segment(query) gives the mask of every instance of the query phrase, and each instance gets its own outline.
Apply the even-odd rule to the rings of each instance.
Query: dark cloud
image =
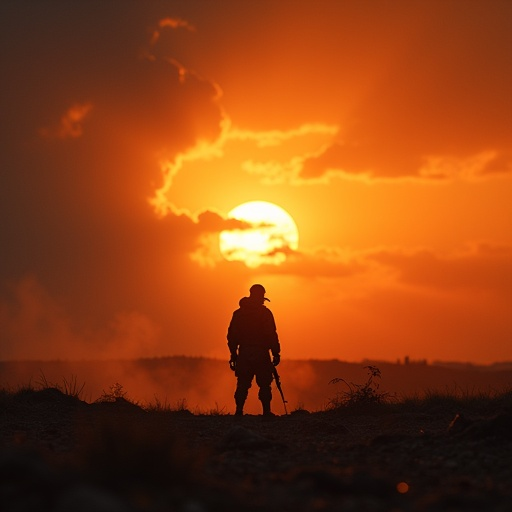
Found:
[[[341,251],[336,249],[323,248],[312,251],[295,251],[287,247],[275,249],[274,253],[282,253],[286,255],[286,262],[278,267],[271,265],[264,266],[265,272],[271,274],[293,275],[302,277],[306,279],[329,278],[349,278],[367,273],[369,269],[368,263],[354,255],[349,256]]]
[[[445,149],[440,153],[426,153],[422,156],[419,152],[412,152],[406,148],[398,149],[396,145],[384,146],[378,143],[373,144],[341,144],[335,143],[328,147],[318,156],[309,157],[305,159],[299,174],[300,178],[307,180],[318,180],[328,175],[332,176],[338,173],[366,179],[385,179],[412,178],[432,181],[437,180],[446,180],[459,177],[471,180],[488,177],[503,175],[512,172],[512,161],[509,148],[503,147],[500,151],[490,150],[481,144],[479,153],[460,152],[458,156],[454,156]]]
[[[223,230],[244,229],[250,229],[253,227],[250,223],[236,219],[229,219],[225,218],[217,212],[208,210],[199,213],[197,217],[198,226],[201,231],[219,232]]]
[[[305,179],[316,179],[320,178],[329,172],[335,172],[339,171],[356,176],[381,177],[393,177],[419,174],[421,163],[420,156],[401,151],[397,154],[396,147],[384,147],[376,142],[374,145],[368,144],[333,144],[318,156],[311,157],[305,160],[299,176]]]
[[[420,177],[426,179],[445,179],[457,175],[487,175],[511,172],[512,110],[512,68],[510,64],[512,43],[512,4],[508,2],[494,2],[490,5],[477,2],[467,3],[462,10],[459,2],[444,2],[433,5],[415,3],[409,14],[409,20],[385,41],[381,39],[383,28],[378,28],[374,36],[375,49],[394,43],[374,66],[373,75],[360,47],[354,51],[353,59],[344,61],[344,74],[348,83],[352,83],[352,77],[367,72],[370,77],[366,92],[350,108],[350,116],[340,119],[342,136],[319,156],[307,160],[302,171],[303,178],[318,178],[330,171],[342,171],[354,175],[365,173],[374,178]],[[440,165],[437,173],[424,173],[434,159]],[[488,158],[478,166],[474,164],[484,153]],[[408,13],[401,3],[400,14]],[[360,87],[364,90],[365,83],[362,79]]]
[[[457,292],[461,291],[486,293],[491,292],[505,298],[512,306],[512,247],[480,244],[467,251],[459,254],[442,255],[431,250],[405,251],[398,251],[385,250],[368,255],[368,259],[397,270],[399,280],[410,285],[431,288],[439,290]]]
[[[421,249],[415,250],[389,249],[355,252],[346,252],[334,249],[320,249],[310,252],[278,250],[287,254],[287,260],[280,268],[265,267],[265,272],[299,276],[311,279],[330,277],[345,280],[361,277],[372,280],[376,286],[382,285],[382,277],[389,284],[393,282],[406,284],[419,289],[430,289],[449,294],[471,293],[482,294],[492,293],[500,300],[512,304],[512,247],[505,245],[497,245],[481,243],[475,245],[463,252],[444,255],[433,250]]]
[[[199,139],[208,140],[218,136],[222,114],[218,104],[219,90],[214,84],[194,73],[183,74],[173,62],[162,58],[148,58],[151,32],[167,9],[141,8],[138,2],[92,2],[73,4],[58,2],[3,2],[1,10],[2,66],[7,78],[2,94],[2,139],[0,191],[0,243],[2,250],[0,273],[0,317],[3,345],[27,342],[22,351],[36,353],[54,338],[51,351],[84,355],[79,346],[100,347],[107,352],[129,332],[142,332],[141,338],[154,339],[161,324],[170,324],[162,304],[180,309],[177,299],[161,288],[162,276],[169,280],[169,267],[189,267],[188,253],[195,248],[200,230],[196,222],[184,215],[158,219],[148,201],[162,181],[159,161],[193,145]],[[16,330],[26,314],[26,333]],[[39,313],[30,313],[32,305]],[[124,346],[129,353],[137,352]]]

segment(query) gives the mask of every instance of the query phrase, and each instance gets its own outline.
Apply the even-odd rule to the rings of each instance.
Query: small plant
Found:
[[[121,399],[126,399],[127,392],[123,389],[123,385],[117,382],[109,386],[109,390],[107,393],[104,389],[102,395],[98,398],[97,402],[115,402]]]
[[[380,384],[378,381],[381,377],[381,373],[379,368],[373,365],[369,365],[364,367],[368,372],[368,378],[366,382],[362,384],[349,383],[344,378],[333,378],[328,384],[334,384],[343,383],[348,387],[347,391],[338,392],[333,399],[329,400],[328,409],[335,409],[346,406],[362,406],[385,403],[389,398],[389,393],[378,392]]]

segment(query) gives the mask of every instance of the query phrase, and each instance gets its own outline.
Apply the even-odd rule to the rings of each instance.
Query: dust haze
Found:
[[[112,387],[119,383],[126,399],[144,405],[158,404],[172,408],[186,408],[196,414],[233,413],[236,378],[229,368],[227,360],[196,357],[176,356],[146,359],[99,361],[54,361],[0,362],[0,385],[10,389],[16,389],[30,385],[35,387],[49,385],[76,388],[83,388],[80,398],[90,403],[112,392]],[[426,393],[435,391],[467,394],[486,393],[509,389],[512,382],[512,363],[504,363],[487,366],[477,366],[459,363],[447,364],[438,363],[428,364],[424,361],[410,361],[406,358],[395,363],[374,361],[346,362],[335,360],[284,360],[278,367],[289,412],[301,407],[312,412],[324,409],[336,393],[346,390],[342,384],[328,384],[334,378],[341,378],[350,383],[363,384],[368,376],[365,366],[369,364],[378,365],[382,375],[379,391],[395,394],[400,398],[408,396],[422,396]],[[257,398],[257,385],[253,383],[244,411],[250,414],[261,414],[261,406]],[[273,383],[273,411],[283,415],[284,409],[280,396]]]

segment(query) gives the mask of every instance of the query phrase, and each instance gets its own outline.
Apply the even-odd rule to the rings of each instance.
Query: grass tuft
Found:
[[[28,387],[30,391],[33,391],[49,389],[56,389],[65,395],[81,400],[82,400],[83,393],[85,386],[85,382],[79,384],[76,376],[72,374],[69,380],[64,377],[63,378],[62,384],[55,383],[48,381],[42,370],[40,373],[39,379],[36,383],[36,387],[32,387],[31,382]]]
[[[380,369],[376,366],[368,365],[363,368],[367,369],[368,377],[365,383],[360,384],[349,382],[342,378],[333,378],[328,384],[337,384],[342,383],[346,385],[347,389],[339,391],[327,402],[327,410],[338,410],[344,408],[365,408],[390,402],[392,398],[390,394],[385,392],[379,392],[381,373]]]

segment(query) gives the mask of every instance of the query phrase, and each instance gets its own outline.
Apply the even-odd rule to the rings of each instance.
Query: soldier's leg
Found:
[[[237,385],[234,396],[236,407],[236,415],[243,415],[243,408],[248,395],[248,392],[251,386],[253,378],[253,374],[249,372],[241,372],[237,376]]]
[[[263,412],[264,415],[271,415],[271,406],[270,406],[272,398],[271,384],[273,378],[272,374],[272,370],[270,366],[271,362],[259,369],[258,373],[256,375],[256,382],[259,387],[258,397],[262,404]]]

